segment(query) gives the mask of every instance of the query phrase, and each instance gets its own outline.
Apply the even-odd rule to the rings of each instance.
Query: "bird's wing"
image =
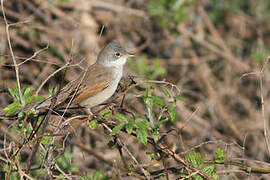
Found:
[[[100,65],[99,64],[95,64],[91,66],[90,66],[86,73],[82,75],[81,79],[79,79],[67,85],[60,94],[59,100],[57,104],[63,104],[63,102],[65,102],[64,104],[71,102],[71,104],[77,104],[95,95],[103,90],[109,86],[109,76],[107,71],[100,70],[105,67],[100,67]]]

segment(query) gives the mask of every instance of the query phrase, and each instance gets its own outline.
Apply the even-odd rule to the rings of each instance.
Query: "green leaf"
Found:
[[[252,168],[251,167],[247,167],[246,170],[248,173],[251,173]]]
[[[6,113],[7,116],[10,116],[11,115],[22,108],[22,106],[17,100],[16,102],[12,102],[14,103],[8,105],[6,108],[2,109],[2,112]]]
[[[96,129],[96,128],[98,124],[97,120],[93,120],[89,122],[88,127],[91,129]]]
[[[200,167],[203,163],[205,159],[205,157],[200,157],[202,156],[198,153],[194,151],[190,152],[189,151],[186,155],[187,161],[189,162],[195,167],[200,169]]]
[[[158,122],[158,126],[159,126],[164,123],[168,121],[170,119],[167,117],[162,117]]]
[[[146,88],[145,93],[145,95],[143,99],[145,104],[146,104],[146,107],[150,110],[152,110],[153,105],[153,101],[152,97],[151,93],[152,95],[150,88]]]
[[[181,101],[184,101],[184,98],[180,96],[174,96],[174,99]]]
[[[45,100],[46,98],[42,96],[36,96],[35,101],[34,99],[34,104],[36,102]]]
[[[126,122],[123,122],[114,127],[111,133],[110,132],[110,136],[116,135],[126,124]]]
[[[117,113],[113,116],[120,121],[122,121],[126,123],[128,123],[128,118],[125,117],[125,115],[118,113]]]
[[[160,88],[164,95],[170,98],[172,96],[170,94],[166,88],[162,86],[160,86]]]
[[[215,170],[215,166],[213,165],[210,165],[206,166],[201,169],[202,171],[203,172],[208,175],[211,176],[212,176],[212,173],[213,175],[216,171]]]
[[[226,154],[221,148],[217,148],[219,149],[215,152],[214,157],[215,155],[215,162],[218,163],[224,163],[226,158]]]
[[[128,166],[128,170],[131,171],[133,171],[134,167],[132,164]]]
[[[53,86],[49,86],[49,96],[51,97],[55,95],[58,89],[57,87]]]
[[[20,101],[19,96],[17,85],[16,86],[12,88],[8,88],[8,90],[10,94],[13,98],[14,103],[16,101]]]
[[[139,139],[144,145],[147,145],[147,140],[148,134],[146,130],[146,129],[141,128],[137,128],[136,131],[136,135]]]
[[[155,104],[156,104],[161,107],[164,107],[165,105],[164,101],[159,97],[155,96],[152,97],[152,98]]]
[[[128,124],[126,124],[125,129],[126,127],[126,131],[129,133],[127,134],[131,134],[134,126],[134,121],[133,120],[129,120]]]
[[[96,170],[93,175],[93,176],[92,180],[101,180],[102,178],[102,173],[100,171]]]
[[[102,115],[104,119],[108,119],[111,113],[110,111],[106,109],[102,114]]]
[[[41,140],[41,144],[46,145],[44,146],[48,146],[50,141],[52,137],[48,136],[43,136]]]
[[[177,118],[176,107],[176,103],[175,102],[171,102],[169,106],[168,112],[171,118],[171,120],[175,125]]]
[[[155,158],[155,153],[151,152],[146,152],[146,156],[147,154],[151,159],[152,160],[156,159]]]
[[[34,90],[30,88],[24,88],[23,97],[25,99],[26,99],[31,95]]]
[[[182,178],[186,178],[188,176],[185,174],[181,173],[177,175]]]
[[[140,121],[135,121],[135,124],[137,127],[138,128],[146,129],[149,128],[148,124],[146,122]]]
[[[151,110],[153,106],[153,99],[150,97],[145,97],[144,100],[145,103],[147,108]]]
[[[147,143],[148,132],[147,134],[148,124],[145,122],[139,121],[135,121],[135,123],[137,127],[136,131],[136,135],[143,144],[146,145]]]
[[[30,104],[32,101],[33,100],[33,102],[33,103],[43,100],[47,99],[46,98],[41,96],[37,96],[34,100],[32,99],[35,97],[33,96],[31,96],[25,99],[25,101],[26,105]]]

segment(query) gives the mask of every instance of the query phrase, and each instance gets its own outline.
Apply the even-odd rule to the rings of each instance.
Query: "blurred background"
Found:
[[[267,58],[270,54],[270,1],[260,0],[198,0],[49,0],[9,0],[4,2],[5,14],[10,25],[9,29],[10,39],[15,58],[19,66],[19,75],[21,86],[37,89],[48,76],[69,62],[77,65],[69,68],[64,77],[64,83],[72,80],[89,64],[94,63],[99,50],[112,40],[117,39],[130,52],[136,54],[136,58],[129,61],[126,67],[124,81],[130,74],[140,79],[156,80],[169,89],[171,83],[176,85],[183,100],[176,103],[177,118],[175,125],[167,123],[162,132],[175,128],[181,129],[181,133],[186,150],[195,149],[202,154],[206,154],[208,159],[213,158],[213,152],[219,147],[226,150],[227,158],[239,160],[253,166],[269,167],[270,151],[268,146],[269,136],[270,73]],[[91,178],[96,169],[111,175],[114,171],[114,167],[98,160],[93,154],[84,152],[83,148],[68,143],[64,156],[72,159],[66,167],[62,167],[63,171],[75,174],[83,174]],[[91,130],[81,126],[71,138],[82,142],[85,147],[101,154],[106,159],[121,161],[116,150],[107,149],[108,135],[104,134],[103,129]],[[0,35],[0,88],[5,89],[16,85],[16,77],[7,38],[6,27],[1,8]],[[139,143],[132,137],[127,137],[125,141],[141,164],[149,164],[151,161],[145,153],[149,148]],[[269,179],[270,175],[238,173],[220,174],[220,179]],[[137,91],[127,94],[126,107],[142,114],[145,110],[143,103],[135,98]],[[174,134],[169,133],[166,137],[166,144],[178,153],[184,152]],[[41,90],[41,95],[47,96],[50,86],[57,86],[62,76],[54,75]],[[0,127],[10,142],[16,136],[10,132],[12,121],[2,121]],[[0,93],[0,109],[6,107],[13,99],[6,93]],[[1,134],[1,147],[3,148],[3,138]],[[162,97],[161,91],[154,92]],[[227,168],[221,166],[220,171]],[[262,107],[262,97],[265,102]],[[136,141],[137,146],[132,145]]]

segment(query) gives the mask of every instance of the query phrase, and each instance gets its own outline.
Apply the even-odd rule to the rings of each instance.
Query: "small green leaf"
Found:
[[[175,102],[171,102],[173,103],[170,103],[169,107],[168,112],[171,118],[171,120],[175,125],[177,118],[176,107],[176,103]]]
[[[57,87],[53,86],[49,86],[49,96],[51,97],[55,95],[58,89]]]
[[[144,128],[137,128],[136,131],[136,135],[141,142],[145,145],[147,145],[147,140],[148,134],[146,129]]]
[[[202,171],[203,172],[208,175],[210,176],[215,173],[215,166],[213,165],[210,165],[206,166],[201,169]]]
[[[2,109],[2,112],[6,113],[7,116],[10,116],[11,115],[22,108],[22,106],[17,100],[16,102],[12,102],[14,103],[8,105],[6,108]]]
[[[102,115],[104,119],[108,119],[111,113],[110,111],[106,109],[102,114]]]
[[[133,171],[134,167],[132,164],[128,166],[128,170],[131,171]]]
[[[113,128],[111,134],[110,132],[110,136],[113,136],[117,134],[126,124],[127,123],[123,122],[119,124]]]
[[[137,128],[147,129],[148,128],[148,124],[146,122],[140,121],[135,121],[135,126],[136,124]]]
[[[19,96],[19,92],[18,91],[17,84],[16,86],[12,88],[8,88],[8,90],[10,94],[13,98],[14,103],[15,102],[19,102],[20,101]]]
[[[188,176],[185,174],[181,173],[177,175],[182,178],[186,178]]]
[[[181,101],[184,101],[184,98],[180,96],[174,96],[174,99]]]
[[[26,113],[27,112],[19,112],[18,117],[21,121],[24,117]]]
[[[43,136],[41,140],[41,142],[43,145],[48,146],[51,139],[51,137],[49,136]]]
[[[129,120],[128,124],[126,124],[125,129],[126,127],[126,131],[129,133],[127,134],[131,134],[134,126],[134,121],[133,120]]]
[[[93,175],[93,176],[92,180],[101,180],[102,176],[102,173],[100,171],[96,170]]]
[[[79,168],[78,167],[74,165],[70,165],[69,168],[70,171],[74,173],[75,173],[79,172]]]
[[[34,97],[35,96],[29,96],[31,97],[27,97],[25,100],[26,105],[30,104],[32,101]],[[46,98],[41,96],[37,96],[34,100],[33,103],[40,101],[47,99]]]
[[[226,154],[221,148],[217,148],[219,149],[215,152],[214,157],[215,155],[215,162],[218,163],[224,163],[226,158]]]
[[[98,124],[97,120],[93,120],[89,122],[88,127],[91,129],[97,129],[95,128],[99,125]]]
[[[36,102],[45,100],[46,98],[42,96],[37,96],[34,101],[34,104]]]
[[[128,122],[128,118],[125,117],[125,115],[119,113],[115,113],[117,114],[114,114],[114,117],[120,121],[126,122],[127,123]]]
[[[33,90],[30,88],[25,88],[24,92],[23,93],[23,98],[26,99],[31,95],[34,90]]]
[[[25,98],[26,100],[25,102],[27,106],[29,104],[32,102],[33,96],[29,96],[31,97]]]
[[[151,159],[152,160],[156,159],[155,158],[155,153],[151,152],[146,152],[146,156],[147,154]]]
[[[168,121],[170,119],[167,117],[162,117],[158,122],[158,126],[159,126],[164,123]]]
[[[198,152],[192,151],[193,152],[188,152],[186,155],[187,161],[191,163],[194,167],[199,168],[200,168],[200,167],[203,163],[205,159],[205,157],[201,157],[201,156]]]
[[[170,94],[166,88],[162,86],[160,86],[160,88],[164,95],[170,98],[172,96]]]
[[[164,101],[159,97],[155,96],[152,97],[152,98],[155,104],[156,104],[161,107],[164,107],[165,105]]]
[[[251,173],[252,168],[251,167],[247,167],[246,170],[248,173]]]
[[[150,109],[152,109],[153,105],[153,99],[150,97],[145,97],[144,100],[145,103],[147,108]]]

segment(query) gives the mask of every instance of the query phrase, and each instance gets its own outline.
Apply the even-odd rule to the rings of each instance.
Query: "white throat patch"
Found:
[[[114,61],[110,61],[105,64],[105,66],[110,67],[111,66],[115,66],[124,65],[126,63],[127,59],[128,58],[120,58]]]

